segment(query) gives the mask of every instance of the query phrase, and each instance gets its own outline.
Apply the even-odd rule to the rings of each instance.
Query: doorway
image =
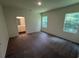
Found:
[[[26,33],[26,26],[25,21],[25,17],[21,16],[17,16],[16,18],[18,21],[18,26],[17,24],[18,29],[18,33],[21,34]]]

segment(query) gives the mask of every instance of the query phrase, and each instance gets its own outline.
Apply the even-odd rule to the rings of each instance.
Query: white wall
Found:
[[[3,13],[3,11],[1,5],[0,6],[0,58],[1,58],[5,57],[7,46],[9,37],[8,34],[7,28],[5,20]]]
[[[26,16],[27,18],[26,17],[27,27],[28,33],[37,32],[39,32],[41,29],[41,17],[39,13],[29,12],[28,12]]]
[[[18,31],[17,24],[18,24],[17,21],[16,16],[24,16],[25,17],[26,25],[26,32],[31,33],[32,32],[36,32],[40,31],[41,25],[40,26],[41,19],[40,14],[36,13],[32,11],[29,11],[28,9],[28,11],[25,9],[16,8],[12,7],[4,7],[4,11],[6,19],[7,19],[7,23],[9,32],[9,36],[12,37],[13,37],[18,35]]]
[[[72,41],[75,42],[79,43],[79,32],[75,34],[64,32],[63,33],[64,22],[64,18],[66,13],[75,12],[79,12],[79,3],[78,5],[74,5],[69,7],[56,9],[43,13],[42,12],[42,16],[45,15],[49,16],[48,17],[48,27],[49,28],[45,29],[42,28],[43,31],[56,35],[64,38]]]

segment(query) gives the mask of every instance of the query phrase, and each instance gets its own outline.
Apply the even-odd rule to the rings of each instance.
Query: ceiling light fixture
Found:
[[[42,2],[38,2],[38,5],[41,6],[42,4]]]
[[[17,15],[16,19],[19,19],[24,17],[18,16]]]

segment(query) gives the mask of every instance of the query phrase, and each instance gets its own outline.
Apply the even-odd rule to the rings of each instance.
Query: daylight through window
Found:
[[[76,33],[78,32],[79,24],[79,12],[77,13],[69,13],[65,15],[64,28],[64,30],[65,32]]]

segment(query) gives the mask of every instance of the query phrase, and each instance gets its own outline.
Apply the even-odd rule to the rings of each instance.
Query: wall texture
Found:
[[[75,34],[64,32],[63,29],[65,16],[66,13],[77,12],[79,12],[79,4],[77,4],[75,5],[63,8],[56,9],[42,13],[42,16],[47,15],[48,17],[48,28],[46,29],[42,28],[42,32],[43,31],[56,35],[64,38],[72,41],[75,42],[79,43],[79,32]]]
[[[9,37],[8,34],[7,28],[4,16],[3,11],[1,5],[0,6],[0,58],[1,58],[5,57],[7,46]]]
[[[7,22],[8,29],[9,33],[9,37],[13,37],[18,35],[18,28],[17,27],[18,23],[16,22],[18,22],[16,18],[18,16],[24,16],[25,17],[26,25],[26,32],[31,33],[32,32],[36,32],[40,31],[41,25],[40,26],[41,19],[40,14],[36,13],[35,13],[32,11],[28,10],[28,11],[25,9],[16,8],[10,7],[4,7],[4,12]]]

